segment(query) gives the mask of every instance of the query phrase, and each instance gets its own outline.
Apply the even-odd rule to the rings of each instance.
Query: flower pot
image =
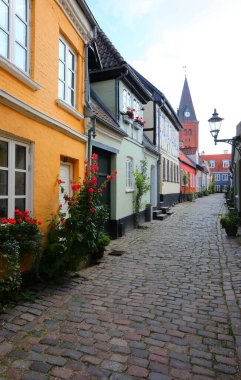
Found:
[[[123,121],[127,124],[133,124],[134,120],[132,119],[127,115],[123,115]]]
[[[238,226],[226,226],[225,229],[225,231],[228,236],[235,237],[237,234],[238,230]]]

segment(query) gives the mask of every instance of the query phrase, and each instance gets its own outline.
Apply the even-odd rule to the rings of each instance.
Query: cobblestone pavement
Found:
[[[194,202],[180,204],[175,207],[175,214],[164,221],[154,221],[147,224],[148,229],[139,229],[112,243],[108,250],[122,250],[126,252],[120,257],[105,254],[100,265],[82,270],[79,277],[62,286],[44,288],[39,294],[39,299],[32,303],[22,303],[0,316],[0,379],[28,380],[63,379],[79,380],[98,379],[126,380],[133,379],[165,380],[172,379],[198,380],[221,379],[241,379],[239,368],[241,356],[241,320],[240,316],[241,298],[241,239],[227,238],[224,231],[220,229],[218,217],[224,207],[224,195],[219,194],[198,199]]]

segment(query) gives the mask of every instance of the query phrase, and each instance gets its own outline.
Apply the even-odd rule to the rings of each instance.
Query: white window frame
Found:
[[[134,175],[133,177],[134,163],[133,158],[128,156],[126,159],[126,192],[130,192],[134,191]]]
[[[58,63],[60,68],[60,60],[64,65],[64,73],[65,77],[64,81],[61,79],[59,73],[58,76],[58,83],[60,82],[64,84],[64,98],[62,97],[62,93],[61,95],[58,87],[58,98],[65,102],[70,106],[74,108],[76,108],[76,93],[77,93],[76,89],[77,77],[76,79],[77,73],[77,55],[67,41],[61,36],[59,36],[59,43],[62,42],[65,46],[65,50],[64,63],[60,58],[60,48],[59,51],[59,58]],[[68,77],[68,71],[69,69],[67,63],[67,51],[69,51],[74,57],[74,71],[70,70],[74,75],[74,87],[69,87],[67,79]],[[67,94],[68,88],[72,88],[70,89],[74,91],[74,102],[73,105],[71,101],[72,100],[68,101],[68,96]]]
[[[220,181],[220,174],[215,174],[215,181]]]
[[[123,89],[123,112],[126,112],[127,110],[127,90],[125,89]]]
[[[223,168],[229,168],[230,164],[229,160],[223,160]]]
[[[8,167],[0,167],[1,170],[6,170],[8,173],[8,195],[0,195],[0,199],[8,199],[8,210],[7,217],[12,219],[15,215],[15,199],[25,199],[25,209],[30,210],[32,205],[31,200],[31,151],[30,145],[25,143],[14,140],[4,138],[0,136],[0,140],[8,143]],[[26,169],[15,169],[15,145],[24,146],[26,149]],[[15,172],[21,172],[26,174],[25,182],[26,190],[26,195],[15,195]]]
[[[216,192],[220,192],[220,185],[215,185],[215,190]]]
[[[26,74],[30,74],[30,0],[26,0],[26,12],[27,12],[26,16],[27,20],[21,19],[19,15],[16,15],[16,0],[10,0],[8,5],[5,0],[0,0],[4,4],[9,8],[8,17],[9,15],[8,22],[9,20],[8,30],[2,27],[0,29],[1,30],[8,35],[8,52],[7,56],[0,55],[1,58],[5,59],[10,62],[15,66],[22,72]],[[24,46],[18,41],[16,41],[16,20],[17,18],[26,25],[26,46]],[[16,52],[15,43],[16,43],[20,46],[26,51],[26,66],[24,71],[20,66],[15,63]]]
[[[209,161],[209,167],[211,168],[215,168],[215,161]]]
[[[222,181],[228,181],[228,173],[224,173],[226,174],[222,174]]]

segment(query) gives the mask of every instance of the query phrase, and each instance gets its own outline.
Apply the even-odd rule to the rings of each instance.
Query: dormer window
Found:
[[[223,160],[223,168],[229,168],[230,164],[229,160]]]
[[[209,161],[209,164],[210,168],[215,168],[215,161]]]

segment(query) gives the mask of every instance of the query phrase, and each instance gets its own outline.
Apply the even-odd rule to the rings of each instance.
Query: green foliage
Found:
[[[16,296],[20,288],[21,284],[21,278],[19,260],[20,248],[19,244],[16,240],[12,239],[1,243],[0,256],[0,300],[1,306],[8,301]]]
[[[229,212],[220,218],[220,222],[223,228],[224,226],[224,228],[238,226],[240,223],[240,218],[235,211],[229,211]]]
[[[116,171],[113,172],[113,175],[107,176],[106,180],[99,187],[97,179],[99,169],[98,164],[98,158],[95,153],[91,158],[91,164],[86,164],[85,171],[85,177],[83,181],[76,184],[71,183],[73,194],[71,198],[65,193],[64,198],[68,206],[68,211],[66,216],[60,209],[57,214],[53,216],[50,222],[50,229],[48,235],[48,243],[41,259],[40,266],[40,275],[48,280],[61,281],[68,271],[73,271],[77,270],[81,262],[85,261],[90,256],[94,258],[99,256],[103,251],[105,246],[109,243],[109,239],[104,232],[104,228],[109,216],[108,208],[102,202],[102,196],[103,190],[107,185],[108,181],[114,180]],[[60,190],[64,193],[63,188]],[[59,181],[60,186],[62,181]]]
[[[135,181],[136,188],[135,190],[133,204],[135,220],[134,220],[136,229],[139,226],[140,212],[142,205],[142,198],[151,188],[150,180],[148,176],[147,175],[147,163],[146,159],[141,161],[141,166],[142,164],[141,170],[137,168],[137,169],[133,171],[133,173]]]
[[[208,192],[210,194],[214,194],[215,192],[215,185],[214,181],[211,181],[209,185]]]

